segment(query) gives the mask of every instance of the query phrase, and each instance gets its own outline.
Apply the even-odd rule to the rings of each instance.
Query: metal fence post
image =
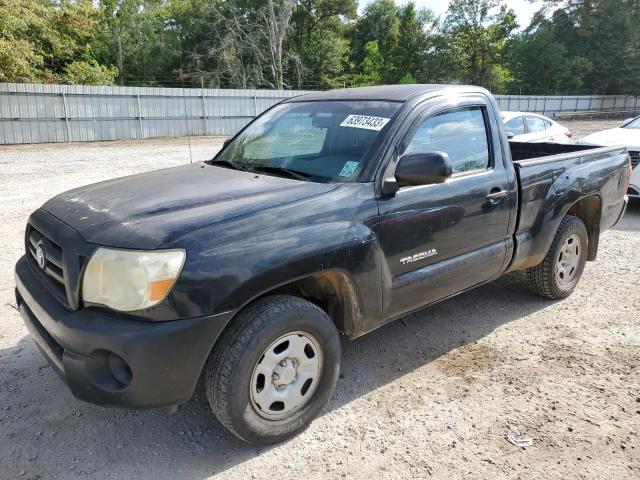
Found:
[[[257,95],[254,91],[253,99],[254,107],[254,117],[257,117],[258,113],[257,102]]]
[[[70,143],[71,141],[71,137],[69,121],[68,109],[67,104],[66,95],[63,91],[62,94],[63,103],[64,111],[64,117],[66,126],[67,138],[67,142]]]
[[[203,111],[204,135],[208,135],[208,130],[207,109],[205,95],[204,89],[202,87],[201,91],[202,97]]]
[[[138,115],[140,134],[140,139],[144,139],[143,121],[141,108],[140,95],[136,93],[138,111]]]

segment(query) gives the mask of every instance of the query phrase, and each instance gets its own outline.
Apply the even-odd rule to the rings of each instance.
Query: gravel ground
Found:
[[[528,293],[522,274],[514,274],[386,326],[354,342],[343,342],[344,364],[335,395],[322,416],[306,432],[291,441],[268,448],[249,447],[231,436],[211,415],[202,391],[174,414],[101,408],[75,400],[35,348],[14,307],[12,267],[23,251],[23,231],[28,214],[53,194],[91,182],[190,161],[186,139],[166,139],[138,142],[0,147],[0,250],[0,479],[88,478],[157,479],[254,478],[353,478],[357,479],[440,478],[580,478],[640,478],[640,326],[638,322],[640,295],[636,287],[640,269],[640,207],[634,204],[617,227],[603,234],[598,261],[587,264],[581,284],[570,298],[557,302],[543,300]],[[197,138],[190,141],[194,161],[208,158],[221,145],[222,138]],[[522,449],[507,442],[507,435],[531,437],[534,445]],[[578,136],[581,122],[570,122]]]

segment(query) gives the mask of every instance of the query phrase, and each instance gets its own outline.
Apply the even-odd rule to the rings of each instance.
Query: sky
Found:
[[[522,30],[527,27],[533,15],[541,6],[541,2],[530,3],[528,0],[505,0],[504,3],[515,11],[517,20]],[[417,7],[426,7],[432,10],[437,15],[441,15],[443,18],[448,6],[450,0],[414,0]],[[360,2],[360,10],[361,12],[369,1],[365,0]],[[407,2],[404,0],[395,0],[396,4],[402,5]]]

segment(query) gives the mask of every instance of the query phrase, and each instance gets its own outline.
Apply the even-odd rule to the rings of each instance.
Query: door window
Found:
[[[480,107],[468,107],[442,113],[427,119],[421,124],[415,132],[405,152],[410,153],[416,153],[441,151],[447,153],[451,161],[453,174],[480,169],[485,169],[489,167],[489,150],[486,125],[483,112]]]
[[[524,121],[523,117],[516,117],[505,123],[506,131],[515,135],[520,135],[525,134],[525,130]]]
[[[537,117],[527,116],[526,119],[528,133],[533,133],[543,131],[547,128],[543,119]]]

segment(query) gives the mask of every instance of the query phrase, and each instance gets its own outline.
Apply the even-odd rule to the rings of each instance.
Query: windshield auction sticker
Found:
[[[345,127],[358,128],[379,131],[387,124],[390,119],[388,118],[360,115],[352,115],[347,116],[340,126]]]

